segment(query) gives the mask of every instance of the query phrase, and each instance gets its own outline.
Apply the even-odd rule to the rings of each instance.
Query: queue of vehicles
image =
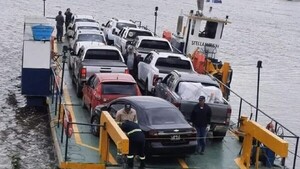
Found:
[[[114,117],[116,112],[123,107],[125,103],[131,103],[133,108],[137,110],[138,121],[148,140],[146,144],[146,150],[148,154],[173,154],[177,152],[185,154],[189,154],[194,153],[196,145],[196,131],[189,123],[189,114],[196,102],[185,100],[178,95],[178,85],[183,82],[196,83],[201,85],[215,87],[211,90],[198,88],[202,93],[198,93],[197,97],[204,92],[207,99],[214,95],[218,95],[218,100],[212,101],[208,103],[212,108],[213,112],[211,129],[214,135],[223,139],[229,126],[231,111],[230,105],[224,101],[220,87],[217,82],[207,75],[200,75],[195,72],[193,65],[190,59],[182,54],[174,52],[172,46],[168,40],[164,38],[154,36],[153,32],[150,31],[132,21],[122,20],[112,18],[99,30],[91,25],[99,24],[85,15],[75,15],[74,19],[70,27],[70,31],[74,31],[73,35],[68,36],[70,44],[70,56],[68,60],[69,70],[72,80],[75,85],[75,89],[77,97],[82,97],[82,106],[90,112],[91,124],[99,124],[100,120],[101,111],[106,110]],[[135,71],[130,75],[126,63],[128,55],[133,55],[135,65],[134,67]],[[92,134],[99,135],[99,127],[91,127]],[[152,96],[141,96],[140,88],[147,95],[154,95]],[[186,80],[194,75],[196,77],[189,80]],[[176,80],[174,73],[179,75]],[[85,25],[81,29],[79,25]],[[80,16],[85,16],[81,19],[80,20]],[[79,35],[81,35],[87,38],[83,38]],[[116,46],[108,46],[113,44]],[[123,56],[127,56],[125,60]],[[189,87],[185,89],[188,91]]]

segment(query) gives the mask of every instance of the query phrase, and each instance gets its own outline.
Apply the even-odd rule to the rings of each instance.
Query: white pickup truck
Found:
[[[92,74],[101,72],[106,73],[129,73],[128,69],[120,52],[116,47],[110,46],[105,46],[82,46],[79,51],[77,55],[75,55],[74,60],[74,66],[72,70],[70,72],[72,77],[72,81],[75,83],[76,87],[76,95],[79,97],[83,96],[82,95],[82,89],[83,85]]]
[[[120,50],[123,56],[125,56],[127,52],[127,46],[131,43],[132,43],[134,39],[138,36],[152,36],[153,38],[154,34],[149,30],[147,30],[143,28],[136,28],[128,27],[124,27],[115,38],[114,41],[114,46],[118,47]]]
[[[174,70],[182,71],[187,72],[194,73],[194,69],[190,59],[181,54],[177,54],[168,52],[163,52],[151,51],[145,58],[143,61],[139,62],[138,67],[138,80],[140,87],[144,90],[145,94],[154,93],[154,89],[156,84],[159,79],[163,79],[167,74]]]

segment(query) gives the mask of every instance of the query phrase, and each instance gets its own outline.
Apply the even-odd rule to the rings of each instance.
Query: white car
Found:
[[[122,28],[127,27],[131,27],[136,28],[137,26],[133,21],[125,20],[120,20],[115,18],[111,18],[106,24],[102,24],[102,29],[105,35],[107,41],[109,45],[113,44],[114,42],[115,37],[119,32]]]
[[[78,30],[95,30],[100,31],[100,26],[98,22],[77,22],[72,25],[74,26],[69,27],[67,31],[67,34],[69,38],[73,37],[75,32]]]
[[[174,70],[177,70],[183,72],[195,72],[191,60],[187,57],[181,54],[177,54],[169,52],[163,52],[151,51],[145,58],[144,60],[138,63],[138,80],[144,85],[142,86],[141,86],[144,90],[146,94],[155,92],[154,91],[154,89],[156,84],[159,79],[163,79],[167,74]]]
[[[82,41],[91,42],[99,42],[105,44],[106,44],[106,41],[103,32],[98,30],[79,30],[77,31],[76,31],[73,37],[74,38],[70,38],[70,46],[73,50],[74,49],[74,45],[78,42],[84,42]]]
[[[68,26],[68,27],[72,27],[76,22],[97,22],[93,16],[89,15],[80,15],[74,14],[76,15],[72,15],[71,21],[69,25]]]

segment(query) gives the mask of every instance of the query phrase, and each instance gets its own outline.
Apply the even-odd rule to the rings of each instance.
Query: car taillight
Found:
[[[159,78],[159,75],[154,74],[152,84],[154,87],[157,83]]]
[[[81,68],[80,73],[80,77],[82,78],[86,78],[86,72],[87,74],[86,68]]]
[[[178,108],[180,108],[181,103],[175,102],[172,103]]]
[[[129,74],[129,70],[127,69],[126,68],[124,73],[126,74]]]
[[[231,108],[228,108],[227,110],[226,123],[227,124],[231,123],[230,122],[231,112],[232,111]]]

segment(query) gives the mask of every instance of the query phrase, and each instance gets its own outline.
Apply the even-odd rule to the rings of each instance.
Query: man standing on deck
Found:
[[[205,147],[206,143],[206,135],[209,128],[209,126],[211,119],[211,108],[206,104],[205,103],[205,96],[200,96],[199,99],[199,104],[195,105],[191,114],[191,116],[190,118],[193,125],[196,128],[197,132],[197,147],[196,151],[202,155],[204,154]]]
[[[62,43],[63,29],[64,21],[64,17],[62,15],[62,11],[59,11],[58,14],[55,19],[56,21],[57,37],[57,42],[58,42]]]
[[[70,24],[71,20],[72,14],[70,10],[70,8],[67,8],[66,12],[64,13],[65,15],[65,31],[67,32],[69,24]]]
[[[126,120],[132,121],[136,123],[137,123],[137,117],[136,112],[131,106],[131,104],[127,103],[126,103],[123,108],[118,111],[117,111],[116,115],[116,119],[115,117],[117,123],[120,123]]]

